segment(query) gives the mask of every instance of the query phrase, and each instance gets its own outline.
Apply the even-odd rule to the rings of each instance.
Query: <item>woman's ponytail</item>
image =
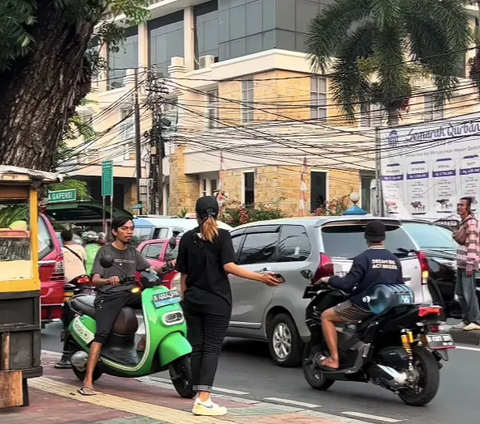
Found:
[[[201,234],[203,239],[213,243],[219,233],[218,229],[218,225],[215,218],[211,216],[209,216],[203,223],[201,226]]]

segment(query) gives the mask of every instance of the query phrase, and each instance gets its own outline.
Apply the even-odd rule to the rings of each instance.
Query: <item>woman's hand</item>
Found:
[[[284,282],[283,279],[279,278],[276,273],[263,273],[265,274],[261,274],[261,282],[269,286],[275,287]]]

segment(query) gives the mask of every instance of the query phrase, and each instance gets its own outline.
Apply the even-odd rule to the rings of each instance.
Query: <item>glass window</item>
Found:
[[[39,255],[39,259],[41,260],[53,250],[54,244],[50,233],[46,223],[45,223],[43,218],[39,217],[38,223]]]
[[[208,192],[207,191],[207,179],[202,179],[201,182],[201,195],[203,196],[207,196]]]
[[[378,127],[382,125],[382,110],[380,105],[367,103],[362,103],[360,107],[360,127]]]
[[[433,225],[421,223],[408,222],[404,222],[402,226],[420,248],[421,249],[426,249],[457,250],[457,243],[453,240],[451,231]]]
[[[178,237],[179,235],[184,233],[185,231],[185,229],[181,228],[173,228],[172,232],[172,236],[174,237]]]
[[[125,160],[130,160],[130,155],[131,147],[133,143],[135,126],[134,121],[134,117],[132,108],[125,108],[121,110],[120,136],[120,141],[122,146]]]
[[[437,106],[434,95],[424,95],[424,121],[429,121],[443,119],[444,115],[444,110],[443,106]]]
[[[211,181],[210,179],[210,183],[211,195],[214,195],[217,190],[218,186],[218,183],[216,179],[212,179]]]
[[[306,230],[303,226],[297,226],[289,225],[287,226],[283,226],[280,237],[278,259],[279,262],[288,262],[303,261],[307,260],[311,252],[311,246]]]
[[[207,93],[207,101],[208,99],[207,106],[208,128],[211,129],[218,127],[218,112],[219,108],[218,101],[218,90],[215,90]]]
[[[113,52],[109,50],[107,57],[109,68],[108,81],[107,86],[108,90],[125,87],[125,78],[127,73],[127,69],[134,69],[138,67],[138,31],[136,26],[132,28],[128,28],[125,33],[126,38],[124,43],[119,48],[118,52]]]
[[[255,201],[255,177],[254,172],[248,172],[244,173],[244,204],[247,205],[253,205]]]
[[[242,241],[243,237],[243,234],[236,235],[236,236],[232,234],[232,241],[235,253],[238,254],[238,250]]]
[[[218,11],[218,0],[214,0],[201,4],[194,7],[195,23],[195,39],[196,67],[198,68],[200,64],[200,57],[208,55],[214,56],[216,62],[218,61],[219,51],[219,34]]]
[[[246,123],[253,122],[254,118],[254,80],[243,80],[242,83],[242,123]]]
[[[311,118],[318,120],[323,122],[327,120],[327,81],[325,77],[311,76]]]
[[[152,239],[153,229],[154,228],[136,227],[134,231],[134,234],[131,242],[132,246],[136,247],[143,242]]]
[[[150,244],[146,246],[142,249],[142,254],[145,258],[155,260],[159,260],[159,258],[162,252],[164,244],[162,243],[157,243],[153,244]]]
[[[364,237],[365,225],[342,225],[336,226],[326,227],[322,229],[322,236],[325,253],[331,257],[338,257],[352,259],[359,254],[368,248],[366,241]],[[410,250],[415,249],[415,245],[404,230],[398,226],[386,225],[387,234],[385,244],[386,249],[399,256],[405,256],[400,249]]]
[[[254,234],[247,234],[239,257],[239,264],[242,265],[260,263],[270,263],[276,261],[276,251],[278,240],[278,233],[256,233]]]
[[[149,61],[150,65],[155,65],[158,73],[162,75],[167,76],[172,57],[184,57],[184,31],[183,10],[169,15],[164,16],[148,21],[149,41]]]

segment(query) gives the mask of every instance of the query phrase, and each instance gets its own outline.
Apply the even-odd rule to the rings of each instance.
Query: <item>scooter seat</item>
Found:
[[[77,296],[71,299],[71,304],[74,309],[81,313],[91,317],[95,319],[95,309],[94,304],[95,296],[84,295],[82,296]]]
[[[124,307],[118,315],[112,328],[112,332],[121,335],[133,335],[138,329],[138,322],[135,310],[129,307]],[[94,304],[95,296],[84,295],[72,298],[71,302],[72,306],[75,310],[96,320],[96,312]]]

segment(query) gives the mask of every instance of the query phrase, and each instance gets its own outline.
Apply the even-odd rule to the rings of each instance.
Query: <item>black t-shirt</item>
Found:
[[[187,289],[184,296],[185,306],[195,311],[231,317],[232,299],[231,290],[227,274],[223,268],[224,264],[235,262],[235,254],[230,234],[227,230],[219,229],[219,233],[214,243],[201,239],[197,228],[185,233],[181,240],[176,265],[176,270],[187,275],[186,283]]]

